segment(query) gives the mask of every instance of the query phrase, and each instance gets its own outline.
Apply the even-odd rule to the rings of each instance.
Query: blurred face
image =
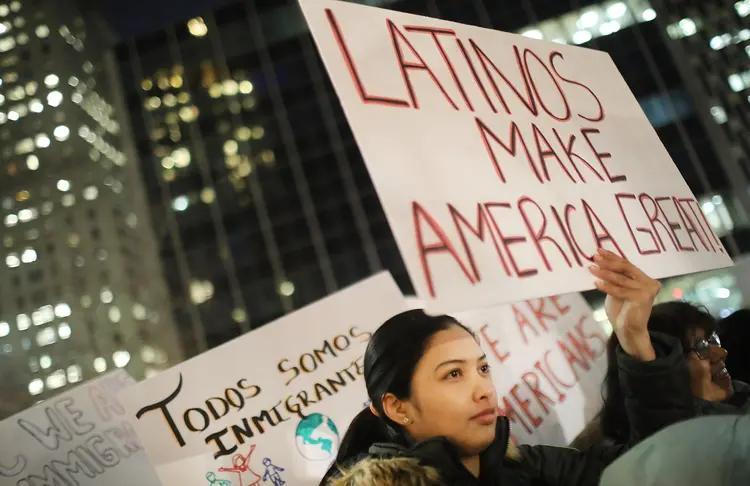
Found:
[[[728,354],[720,345],[718,338],[715,334],[708,335],[701,329],[695,329],[690,337],[690,347],[687,357],[689,370],[691,377],[691,387],[695,396],[709,401],[722,401],[730,398],[733,392],[731,379],[726,369],[724,360]]]
[[[454,326],[433,336],[415,370],[412,382],[412,397],[408,400],[394,403],[395,398],[391,396],[384,401],[388,415],[397,423],[404,424],[404,417],[408,423],[404,426],[411,437],[417,441],[440,436],[448,438],[466,456],[476,455],[488,447],[494,440],[497,417],[497,400],[486,357],[478,344],[472,336],[460,327]]]

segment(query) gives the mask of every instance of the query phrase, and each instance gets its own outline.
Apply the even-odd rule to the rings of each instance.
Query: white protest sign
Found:
[[[497,393],[499,412],[511,420],[513,437],[518,443],[566,446],[577,436],[600,409],[602,402],[602,384],[606,371],[606,352],[607,332],[593,317],[587,302],[580,294],[574,293],[555,297],[535,299],[515,304],[453,314],[457,319],[475,332],[488,356]],[[406,298],[410,308],[422,308],[423,304],[416,299]]]
[[[417,292],[430,312],[452,312],[593,288],[593,278],[586,269],[597,245],[625,256],[652,277],[657,278],[731,265],[731,260],[608,54],[466,25],[332,0],[299,0],[304,13],[365,160]]]
[[[166,371],[125,391],[121,398],[131,416],[136,418],[136,429],[159,476],[166,486],[221,486],[280,485],[311,486],[317,484],[336,455],[339,441],[354,416],[365,407],[367,396],[363,378],[363,356],[370,336],[385,320],[406,309],[404,298],[389,273],[382,273],[328,297]]]
[[[120,370],[84,384],[0,422],[0,486],[95,486],[161,486],[158,479],[117,396],[121,390],[136,382],[124,371]]]

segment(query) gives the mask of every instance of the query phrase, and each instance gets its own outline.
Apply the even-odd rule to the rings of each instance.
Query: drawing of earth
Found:
[[[335,456],[338,450],[340,439],[338,430],[334,422],[328,417],[319,413],[315,413],[300,421],[296,429],[296,445],[299,452],[305,459],[312,461],[323,461],[331,459]]]

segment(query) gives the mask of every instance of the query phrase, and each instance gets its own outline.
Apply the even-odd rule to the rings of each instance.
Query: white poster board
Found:
[[[121,403],[117,399],[118,392],[136,382],[125,372],[119,370],[100,378],[88,382],[0,422],[0,486],[132,486],[160,486],[160,482],[143,449]]]
[[[121,397],[130,415],[137,418],[135,427],[164,486],[226,486],[279,485],[312,486],[317,484],[336,455],[339,442],[352,418],[364,408],[367,398],[363,377],[363,355],[371,333],[390,317],[406,310],[403,296],[390,275],[383,272],[168,370],[125,391]]]
[[[498,396],[499,411],[510,419],[512,439],[521,444],[540,444],[566,446],[575,438],[598,412],[602,404],[602,384],[606,371],[606,352],[607,332],[593,317],[589,305],[579,293],[573,293],[555,297],[540,298],[514,304],[454,314],[456,318],[476,333],[492,367],[492,376]],[[407,297],[409,308],[423,308],[423,302]]]
[[[590,289],[595,281],[587,269],[597,245],[625,256],[655,279],[731,265],[731,260],[710,227],[697,202],[607,53],[445,21],[332,0],[299,0],[369,170],[417,292],[430,312],[452,312]]]

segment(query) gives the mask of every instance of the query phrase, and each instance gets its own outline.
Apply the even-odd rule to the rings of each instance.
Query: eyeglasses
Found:
[[[719,338],[716,333],[712,333],[707,339],[703,339],[696,342],[693,348],[687,349],[688,353],[691,352],[695,352],[695,353],[699,359],[704,360],[709,359],[710,355],[710,350],[712,346],[717,347],[721,347],[721,343]]]

